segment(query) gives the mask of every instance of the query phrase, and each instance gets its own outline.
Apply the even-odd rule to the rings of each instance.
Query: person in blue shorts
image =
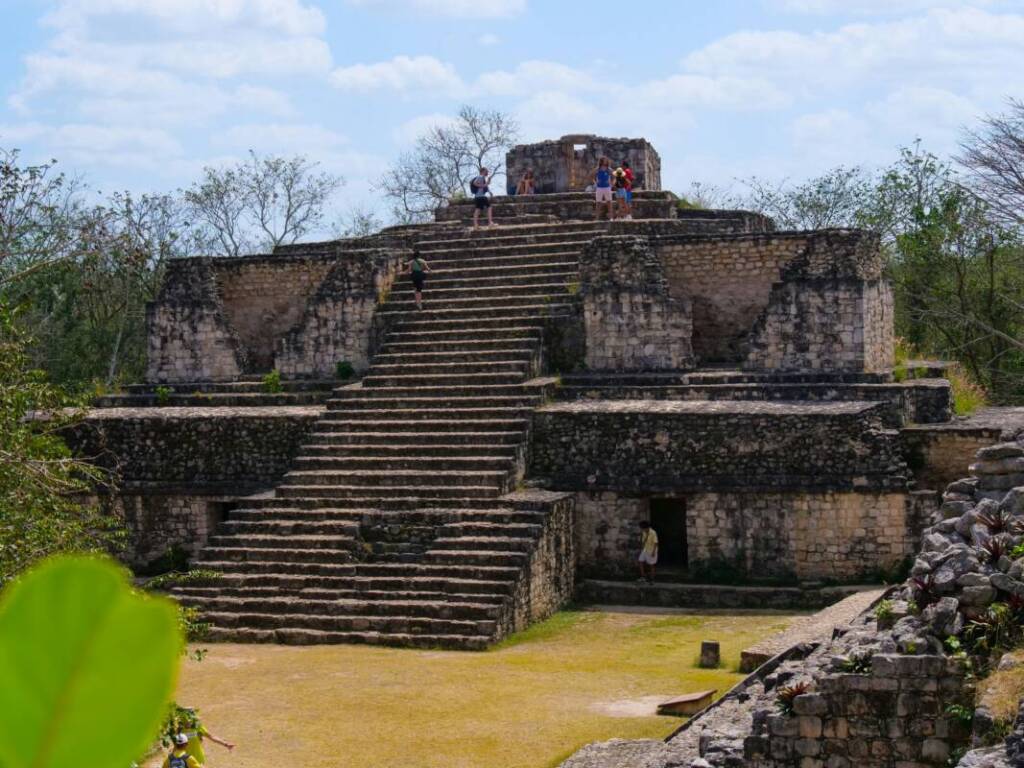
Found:
[[[633,194],[634,174],[631,168],[628,160],[623,160],[620,167],[616,169],[616,195],[619,201],[619,210],[618,217],[627,220],[632,220],[631,209]]]
[[[595,219],[600,220],[602,207],[604,205],[609,221],[613,216],[613,199],[612,180],[613,174],[608,157],[602,156],[594,175],[595,203]]]

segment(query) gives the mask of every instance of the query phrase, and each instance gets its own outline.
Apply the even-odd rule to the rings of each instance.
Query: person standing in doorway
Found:
[[[640,581],[647,581],[653,583],[655,579],[655,569],[658,558],[659,543],[657,534],[648,521],[644,520],[639,523],[641,531],[641,548],[639,556]]]
[[[610,221],[613,216],[612,178],[613,174],[608,157],[602,156],[599,161],[599,165],[596,170],[594,176],[595,202],[595,219],[600,221],[602,206],[605,207],[607,217]]]
[[[471,181],[470,185],[474,200],[473,228],[478,230],[481,210],[487,210],[488,227],[494,227],[493,214],[489,186],[491,179],[487,167],[480,167],[478,176]]]
[[[414,287],[414,295],[417,310],[422,310],[422,294],[425,282],[425,274],[430,272],[431,270],[428,264],[422,257],[418,251],[414,251],[413,257],[406,265],[406,272],[411,275],[412,282]]]

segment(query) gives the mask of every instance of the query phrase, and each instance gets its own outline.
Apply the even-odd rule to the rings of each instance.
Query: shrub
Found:
[[[933,574],[930,574],[925,577],[915,577],[910,580],[911,586],[914,593],[914,607],[922,609],[938,601],[939,596],[935,587]]]
[[[879,602],[875,609],[875,617],[878,622],[883,623],[892,619],[893,615],[893,602],[887,599]]]
[[[776,699],[776,706],[783,714],[790,715],[793,711],[793,704],[796,697],[808,692],[810,685],[806,682],[799,682],[789,686],[784,686],[780,689]]]
[[[171,394],[173,394],[173,389],[166,386],[158,386],[155,390],[156,401],[158,406],[165,406],[168,404]]]
[[[866,674],[871,672],[872,668],[872,660],[873,654],[869,652],[858,654],[852,655],[842,663],[841,668],[843,672],[854,674]]]
[[[355,374],[354,366],[347,360],[337,362],[335,374],[338,379],[346,380],[352,378]]]
[[[263,376],[261,380],[263,391],[270,394],[280,393],[283,389],[281,381],[281,373],[276,369]]]
[[[1003,510],[998,510],[992,513],[983,513],[978,515],[977,520],[985,526],[991,534],[995,535],[1007,533],[1016,534],[1021,532],[1021,525],[1019,521]],[[1016,551],[1019,547],[1009,550],[1009,552]]]
[[[222,576],[219,572],[206,569],[194,569],[184,572],[172,572],[159,575],[146,582],[146,588],[153,590],[165,590],[177,586],[191,585],[195,586],[208,585]]]
[[[1002,535],[997,535],[989,539],[982,544],[981,549],[988,561],[993,564],[997,563],[1003,556],[1008,554],[1010,550],[1009,543],[1006,537]]]
[[[947,376],[952,388],[954,412],[958,415],[968,415],[987,405],[987,397],[983,388],[971,379],[965,370],[958,363],[948,369]]]

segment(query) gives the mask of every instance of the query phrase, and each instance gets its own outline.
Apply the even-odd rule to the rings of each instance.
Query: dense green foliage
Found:
[[[103,478],[96,469],[73,458],[60,435],[60,430],[79,416],[73,404],[61,390],[50,385],[41,371],[32,368],[25,351],[26,340],[13,315],[0,309],[0,585],[35,561],[55,552],[98,550],[114,551],[121,542],[122,534],[119,521],[77,501],[74,495],[86,493]]]
[[[106,766],[129,765],[146,751],[157,736],[174,688],[183,644],[175,607],[168,601],[139,594],[129,586],[125,573],[112,563],[88,557],[60,557],[47,562],[6,588],[0,600],[0,723],[0,765],[57,768],[79,764],[84,760]]]

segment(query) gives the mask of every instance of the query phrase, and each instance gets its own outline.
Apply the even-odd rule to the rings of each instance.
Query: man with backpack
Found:
[[[473,228],[478,230],[480,214],[482,210],[486,209],[489,228],[495,226],[493,219],[489,187],[491,177],[486,167],[480,167],[478,176],[471,181],[470,186],[474,200]]]
[[[189,739],[187,735],[183,733],[176,733],[173,738],[174,745],[171,751],[165,759],[163,764],[163,768],[202,768],[202,766],[196,758],[189,753],[188,747]]]

